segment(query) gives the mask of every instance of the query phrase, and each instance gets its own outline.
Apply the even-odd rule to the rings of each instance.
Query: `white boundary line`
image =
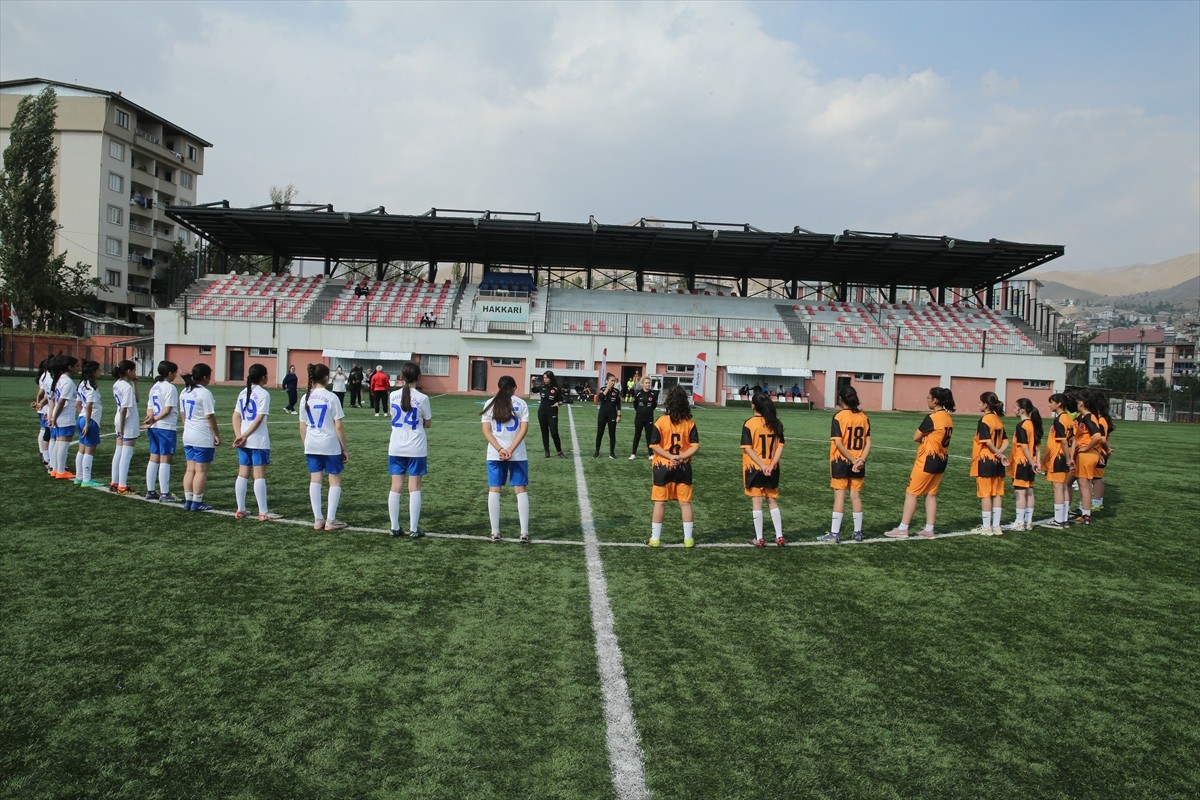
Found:
[[[604,715],[606,726],[606,742],[614,792],[622,800],[641,800],[650,796],[645,780],[643,752],[640,747],[620,648],[615,634],[613,613],[609,601],[596,533],[572,411],[568,404],[567,408],[572,446],[575,451],[574,462],[587,569],[592,621],[600,682],[604,700]]]

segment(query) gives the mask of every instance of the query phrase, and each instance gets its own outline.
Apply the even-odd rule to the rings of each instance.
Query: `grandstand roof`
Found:
[[[1062,245],[1028,244],[991,239],[983,243],[952,238],[852,231],[824,235],[797,228],[790,232],[767,232],[748,225],[644,219],[632,224],[544,222],[539,215],[433,209],[418,216],[387,214],[382,208],[360,213],[334,211],[332,206],[271,206],[237,209],[222,203],[168,209],[166,215],[230,253],[333,260],[458,262],[546,269],[590,270],[602,269],[703,278],[912,287],[984,288],[1055,259],[1065,253]]]

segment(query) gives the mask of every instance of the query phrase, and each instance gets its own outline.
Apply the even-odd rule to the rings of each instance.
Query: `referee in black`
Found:
[[[558,427],[558,409],[564,403],[566,398],[564,390],[559,386],[552,371],[545,371],[542,376],[542,384],[540,388],[540,401],[538,411],[538,418],[546,459],[551,457],[549,442],[552,437],[559,458],[567,458],[563,452]]]
[[[635,415],[633,441],[631,453],[628,460],[636,460],[638,448],[643,430],[646,434],[647,445],[649,448],[650,436],[650,429],[654,424],[654,412],[658,404],[658,394],[651,389],[652,383],[650,377],[646,377],[641,380],[640,386],[635,389],[633,396],[633,403]]]
[[[609,436],[610,458],[616,459],[615,448],[615,431],[621,415],[621,390],[617,385],[617,378],[609,372],[606,376],[606,383],[597,394],[598,404],[598,424],[594,457],[598,459],[606,425]]]

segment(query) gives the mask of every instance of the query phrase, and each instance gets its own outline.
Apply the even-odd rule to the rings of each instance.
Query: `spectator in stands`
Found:
[[[296,369],[294,365],[289,365],[288,373],[282,378],[281,386],[287,395],[288,401],[285,412],[292,415],[298,414],[295,408],[297,401],[298,377],[296,374]]]
[[[366,285],[360,284],[355,286],[354,292],[356,297],[363,297],[369,294],[369,290]]]
[[[350,406],[360,408],[363,406],[362,399],[362,386],[364,382],[364,376],[360,365],[354,364],[349,374],[347,382],[349,388],[350,398]]]
[[[598,423],[595,446],[594,458],[599,458],[604,432],[607,426],[611,459],[616,459],[615,448],[615,431],[621,415],[621,392],[617,385],[617,377],[609,372],[606,376],[606,384],[598,394]]]
[[[388,394],[391,387],[391,380],[381,365],[377,365],[369,380],[369,386],[371,397],[371,402],[375,417],[380,416],[381,411],[387,413]]]
[[[750,392],[750,387],[744,384],[738,391],[740,397],[744,399],[748,399]]]

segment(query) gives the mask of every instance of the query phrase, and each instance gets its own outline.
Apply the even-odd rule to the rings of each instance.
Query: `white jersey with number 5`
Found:
[[[147,414],[157,417],[164,409],[171,408],[170,413],[154,422],[151,427],[164,430],[176,430],[178,423],[178,390],[173,384],[165,380],[159,380],[154,383],[150,390],[147,401]]]
[[[253,385],[249,391],[249,397],[245,389],[238,395],[236,409],[241,421],[241,426],[240,430],[244,433],[253,422],[260,417],[266,417],[269,413],[270,405],[270,395],[261,385]],[[244,447],[250,449],[269,450],[271,446],[267,422],[264,418],[247,438]]]
[[[427,437],[424,422],[431,419],[431,410],[428,396],[415,389],[410,389],[410,411],[404,411],[402,407],[403,388],[391,393],[389,400],[391,419],[391,433],[388,456],[423,457],[428,455]]]
[[[482,422],[490,425],[494,437],[505,449],[509,449],[516,435],[521,423],[529,424],[529,412],[528,405],[522,400],[514,396],[512,400],[514,417],[511,421],[504,423],[494,421],[490,407],[484,412],[481,418]],[[523,438],[515,450],[511,452],[510,461],[527,461],[527,455],[525,442]],[[487,449],[487,460],[500,460],[499,454],[489,441]]]
[[[302,398],[299,412],[305,416],[307,431],[305,436],[304,451],[306,455],[339,455],[342,451],[340,442],[337,437],[334,422],[344,417],[344,411],[337,397],[328,389],[318,386]]]

